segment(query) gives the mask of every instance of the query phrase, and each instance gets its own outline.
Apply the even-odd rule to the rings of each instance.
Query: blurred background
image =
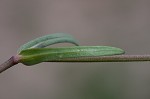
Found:
[[[78,39],[81,45],[89,45],[87,46],[102,45],[113,46],[121,48],[125,50],[127,54],[150,54],[150,48],[149,44],[150,40],[150,1],[148,0],[0,0],[0,62],[2,63],[12,56],[16,54],[18,48],[23,44],[33,39],[44,35],[61,32],[71,34],[77,39]],[[150,62],[134,62],[132,63],[43,63],[29,67],[19,64],[14,67],[9,69],[0,75],[0,99],[103,99],[150,99]],[[58,44],[57,46],[72,46],[65,44]]]

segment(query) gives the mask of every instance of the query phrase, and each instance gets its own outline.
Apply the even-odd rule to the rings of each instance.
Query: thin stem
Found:
[[[49,62],[130,62],[141,61],[139,62],[144,61],[150,61],[150,55],[114,55],[112,56],[99,56],[93,57],[95,56],[89,57],[83,57],[71,58],[63,59],[53,60]]]
[[[140,61],[138,62],[145,61],[150,61],[150,55],[115,55],[111,56],[101,56],[93,57],[95,56],[87,57],[81,57],[73,58],[59,59],[48,61],[49,62],[131,62]],[[12,56],[11,58],[4,63],[0,65],[0,73],[13,66],[19,63],[19,57],[17,56]]]
[[[15,56],[12,56],[11,58],[2,64],[0,66],[0,73],[13,66],[17,64],[18,62]]]

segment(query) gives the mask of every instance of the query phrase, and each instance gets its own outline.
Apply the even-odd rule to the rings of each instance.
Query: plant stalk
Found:
[[[150,61],[150,55],[115,55],[111,56],[97,56],[93,57],[95,56],[86,57],[82,57],[72,58],[60,59],[49,61],[50,62],[131,62],[140,61],[138,62],[145,61]]]
[[[11,58],[2,64],[0,66],[0,73],[15,65],[18,64],[18,61],[15,56],[12,56]]]
[[[115,55],[111,56],[94,56],[96,57],[92,56],[88,57],[83,57],[71,58],[59,59],[48,61],[49,62],[136,62],[134,61],[138,62],[145,61],[150,61],[150,55]],[[19,63],[19,60],[17,56],[12,56],[11,58],[2,64],[0,66],[0,73],[1,73],[7,69]]]

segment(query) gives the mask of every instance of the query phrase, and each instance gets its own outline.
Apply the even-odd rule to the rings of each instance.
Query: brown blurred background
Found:
[[[37,37],[49,34],[61,32],[65,33],[69,33],[79,40],[81,45],[105,45],[119,47],[125,50],[127,54],[146,54],[150,53],[150,48],[149,44],[150,40],[150,1],[148,0],[0,0],[0,61],[1,63],[8,59],[10,56],[15,55],[18,48],[23,44]],[[0,75],[0,99],[150,99],[150,62],[135,62],[131,63],[42,63],[35,66],[29,67],[19,64],[1,74]]]

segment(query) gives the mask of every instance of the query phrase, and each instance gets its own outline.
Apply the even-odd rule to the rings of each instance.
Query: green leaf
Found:
[[[24,64],[27,65],[31,65],[38,64],[38,63],[50,61],[62,59],[71,58],[87,57],[92,56],[104,56],[117,55],[126,53],[122,50],[122,49],[114,47],[106,46],[72,46],[74,47],[69,47],[53,48],[36,48],[32,49],[22,50],[19,55],[20,56],[20,60],[19,61]]]
[[[32,48],[43,48],[48,46],[51,45],[58,43],[62,43],[66,42],[71,43],[77,46],[78,46],[78,44],[76,40],[72,38],[64,37],[60,38],[57,38],[44,41],[37,44],[31,47],[30,46],[30,50]]]
[[[63,33],[54,33],[56,34],[51,34],[40,37],[33,40],[23,45],[18,49],[18,53],[22,51],[23,50],[29,49],[32,48],[41,48],[46,47],[53,44],[66,42],[71,43],[77,45],[78,45],[78,43],[71,35]]]

